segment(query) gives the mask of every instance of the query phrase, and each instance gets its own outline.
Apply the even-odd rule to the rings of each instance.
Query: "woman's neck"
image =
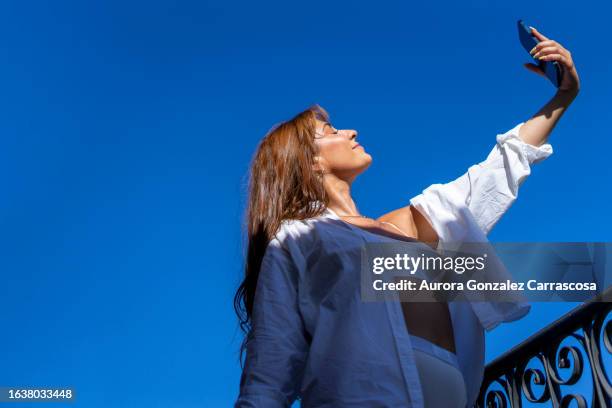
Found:
[[[339,178],[332,174],[327,174],[324,179],[324,184],[329,200],[328,207],[338,215],[360,215],[356,205],[351,196],[350,191],[351,184],[346,181]]]

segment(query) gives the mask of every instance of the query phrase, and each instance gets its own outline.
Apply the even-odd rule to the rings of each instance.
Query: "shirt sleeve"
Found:
[[[482,231],[487,235],[517,198],[519,188],[531,173],[531,166],[545,159],[553,153],[553,147],[548,143],[536,146],[524,142],[519,136],[519,131],[525,122],[521,122],[505,133],[496,135],[496,143],[485,160],[469,167],[466,173],[446,184],[433,184],[410,202],[429,218],[441,218],[440,223],[433,219],[429,219],[433,227],[440,233],[436,228],[446,228],[443,220],[448,209],[454,205],[467,206]],[[437,213],[437,217],[432,216]]]
[[[240,383],[240,394],[234,406],[239,408],[254,407],[290,407],[297,397],[309,346],[306,339],[303,321],[298,309],[297,284],[298,278],[297,269],[287,249],[282,246],[278,239],[274,238],[269,244],[263,258],[254,299],[252,319],[252,331],[246,346],[246,357]]]

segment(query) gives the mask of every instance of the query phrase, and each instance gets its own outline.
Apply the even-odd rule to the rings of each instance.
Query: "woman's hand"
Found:
[[[540,41],[530,52],[531,55],[540,60],[545,61],[557,61],[561,67],[562,71],[562,80],[557,91],[567,92],[576,95],[579,91],[580,83],[577,71],[570,52],[557,42],[549,39],[537,31],[535,28],[531,27],[533,35]],[[543,76],[546,74],[536,65],[531,63],[527,63],[523,65],[531,71]]]

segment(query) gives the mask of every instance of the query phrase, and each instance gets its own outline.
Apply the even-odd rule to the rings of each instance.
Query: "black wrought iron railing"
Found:
[[[484,378],[477,404],[477,408],[510,407],[514,408],[523,407],[527,401],[534,406],[551,407],[612,407],[612,387],[606,369],[605,359],[609,361],[612,355],[612,319],[606,319],[612,309],[612,288],[608,288],[605,292],[571,311],[488,364],[485,369]],[[592,386],[589,392],[572,392],[572,388],[585,376],[590,376]]]

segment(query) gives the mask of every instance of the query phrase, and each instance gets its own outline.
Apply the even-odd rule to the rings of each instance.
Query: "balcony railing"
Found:
[[[612,320],[606,320],[612,308],[612,288],[608,288],[605,292],[578,307],[486,365],[483,383],[477,403],[477,408],[507,407],[520,408],[525,400],[544,407],[611,407],[612,389],[603,359],[612,356]],[[586,375],[590,375],[592,382],[592,391],[589,396],[578,393],[563,392],[569,387],[560,387],[574,385]],[[541,368],[534,368],[530,362],[537,364]],[[564,375],[558,370],[564,370]]]

